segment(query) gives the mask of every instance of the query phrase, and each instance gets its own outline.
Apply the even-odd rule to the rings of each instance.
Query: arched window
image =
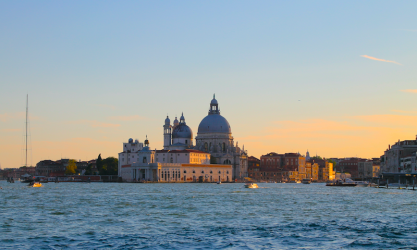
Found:
[[[185,169],[184,171],[184,174],[187,173]]]
[[[193,173],[195,173],[195,170],[193,170]]]
[[[200,172],[204,174],[204,170],[203,170]]]
[[[212,174],[213,173],[210,169],[210,174]]]
[[[146,163],[147,162],[147,158],[145,157],[143,157],[143,163]]]
[[[227,160],[224,160],[224,164],[231,164],[231,161],[229,159],[225,159]]]
[[[204,149],[207,153],[208,149],[208,144],[206,142],[204,145]]]
[[[229,174],[229,171],[225,172],[228,174]]]
[[[221,174],[221,171],[218,171],[219,174]]]
[[[222,151],[225,152],[226,152],[226,146],[224,142],[222,145]]]

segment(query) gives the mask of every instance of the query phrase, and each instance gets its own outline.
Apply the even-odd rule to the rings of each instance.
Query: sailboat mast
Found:
[[[25,140],[25,165],[27,168],[27,143],[28,139],[27,141],[28,137],[27,133],[28,125],[28,95],[27,95],[26,116],[26,125],[25,123],[26,127]]]

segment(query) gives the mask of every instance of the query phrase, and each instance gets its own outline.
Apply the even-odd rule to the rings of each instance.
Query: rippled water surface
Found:
[[[260,189],[245,189],[242,184],[137,184],[115,183],[47,183],[41,188],[30,188],[21,183],[10,184],[1,180],[0,199],[0,248],[21,249],[52,249],[139,248],[180,249],[195,248],[208,249],[219,248],[268,249],[272,248],[281,249],[308,248],[312,249],[357,248],[378,249],[417,249],[417,191],[388,189],[327,187],[323,184],[258,184]]]

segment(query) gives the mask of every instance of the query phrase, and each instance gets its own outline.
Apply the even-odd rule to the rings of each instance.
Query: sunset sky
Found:
[[[2,168],[15,168],[23,164],[26,95],[29,95],[31,162],[34,166],[39,160],[67,158],[91,160],[101,153],[103,157],[116,156],[122,149],[122,143],[131,138],[143,141],[147,135],[152,148],[161,149],[163,144],[163,124],[167,114],[172,120],[183,112],[187,123],[196,135],[199,123],[207,114],[210,101],[215,92],[222,115],[230,122],[234,139],[253,156],[258,157],[269,152],[295,152],[317,154],[326,157],[379,157],[389,145],[399,140],[415,139],[417,132],[417,1],[378,1],[56,1],[0,1],[0,163]]]

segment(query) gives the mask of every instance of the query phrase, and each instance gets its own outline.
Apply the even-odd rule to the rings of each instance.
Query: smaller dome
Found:
[[[192,139],[193,137],[193,133],[191,129],[187,125],[182,123],[175,127],[174,131],[172,133],[172,138],[181,138]]]
[[[135,143],[139,143],[139,142],[136,138]]]
[[[133,143],[133,139],[131,138],[129,138],[128,142],[131,143]]]
[[[213,105],[218,105],[218,103],[216,99],[212,99],[210,104]]]

